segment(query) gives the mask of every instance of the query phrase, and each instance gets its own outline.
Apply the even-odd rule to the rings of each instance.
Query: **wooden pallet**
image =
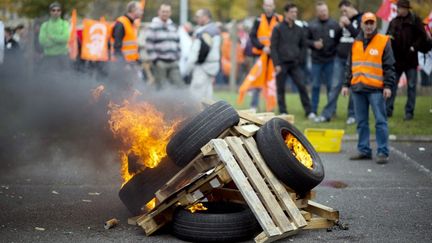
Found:
[[[239,111],[241,119],[238,125],[227,130],[217,139],[213,139],[201,149],[201,153],[155,194],[156,203],[154,208],[150,209],[143,215],[129,219],[129,223],[141,226],[148,237],[164,225],[172,220],[172,215],[176,207],[192,205],[204,199],[217,201],[221,199],[229,201],[247,203],[255,215],[263,230],[255,239],[256,242],[271,242],[295,234],[302,229],[316,229],[329,228],[335,225],[339,219],[339,212],[333,209],[312,201],[316,195],[314,191],[309,192],[301,198],[294,191],[280,183],[265,163],[259,152],[253,136],[265,120],[251,113]],[[223,188],[223,186],[231,181],[235,183],[238,190]]]

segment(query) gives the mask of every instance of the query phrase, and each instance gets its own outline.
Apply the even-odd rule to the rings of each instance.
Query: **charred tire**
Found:
[[[195,157],[199,154],[201,147],[207,144],[210,140],[218,137],[223,131],[239,122],[239,116],[235,109],[225,101],[219,101],[205,109],[195,117],[190,120],[183,128],[174,134],[167,146],[167,154],[177,165],[182,166],[186,165]]]
[[[149,167],[142,172],[137,174],[131,179],[120,189],[119,194],[120,199],[123,203],[133,215],[138,215],[142,213],[142,207],[153,198],[156,191],[172,178],[175,174],[181,170],[181,168],[174,164],[171,160],[166,157],[160,163],[157,167],[150,169]]]
[[[318,185],[324,178],[324,169],[320,158],[315,149],[301,132],[288,122],[279,118],[273,118],[262,126],[256,135],[257,144],[260,152],[266,163],[277,178],[292,189],[301,194],[308,191]],[[284,141],[287,133],[290,133],[300,141],[312,157],[313,165],[312,170],[307,168],[296,159],[289,149]]]
[[[173,233],[176,237],[182,240],[194,242],[234,242],[247,240],[253,237],[259,228],[259,226],[252,212],[246,205],[224,202],[208,202],[203,203],[207,210],[193,213],[186,209],[182,208],[177,209],[174,214],[172,227]]]

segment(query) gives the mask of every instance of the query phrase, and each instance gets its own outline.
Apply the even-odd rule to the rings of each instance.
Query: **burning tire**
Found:
[[[182,240],[194,242],[235,242],[247,240],[254,236],[259,228],[259,226],[252,212],[246,205],[223,202],[206,202],[203,203],[207,210],[193,213],[186,209],[182,208],[176,210],[173,216],[173,222],[172,226],[173,234],[178,238]]]
[[[123,203],[133,215],[138,215],[143,213],[142,208],[153,198],[156,191],[160,188],[177,173],[182,169],[173,163],[168,158],[164,158],[157,167],[150,169],[149,167],[142,172],[136,175],[131,179],[120,189],[119,194],[120,199]]]
[[[199,154],[201,147],[207,144],[212,139],[216,138],[224,131],[239,122],[239,116],[235,109],[225,101],[219,101],[205,109],[195,117],[190,120],[183,128],[174,134],[167,146],[167,154],[177,165],[182,166],[186,165],[195,157]]]
[[[260,152],[269,167],[278,179],[295,191],[299,193],[307,192],[319,184],[324,178],[324,169],[321,160],[319,156],[311,144],[301,132],[288,122],[279,118],[273,118],[262,126],[256,135],[257,144]],[[305,149],[305,156],[309,157],[310,163],[308,164],[298,159],[299,155],[294,155],[293,151],[288,147],[287,143],[288,139],[292,139],[295,143],[298,142],[302,145],[296,144],[301,149]]]

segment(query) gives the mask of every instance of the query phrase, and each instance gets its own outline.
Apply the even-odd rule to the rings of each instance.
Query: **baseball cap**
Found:
[[[362,20],[362,23],[365,23],[367,21],[372,21],[376,22],[377,20],[376,15],[371,12],[368,12],[364,13],[361,20]]]

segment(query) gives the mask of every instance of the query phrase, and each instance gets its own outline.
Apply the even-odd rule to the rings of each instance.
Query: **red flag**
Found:
[[[258,88],[262,89],[263,95],[266,101],[266,110],[269,111],[273,110],[276,106],[276,83],[275,79],[276,75],[272,61],[267,54],[262,54],[250,71],[244,80],[239,90],[239,95],[237,101],[240,105],[243,102],[244,96],[248,90],[254,88]]]
[[[78,46],[77,27],[77,13],[76,9],[73,9],[72,12],[71,19],[71,23],[70,34],[68,43],[69,55],[70,59],[75,60],[77,60],[76,59],[78,55]]]
[[[376,14],[379,17],[383,20],[388,22],[392,20],[397,14],[397,4],[396,6],[397,0],[383,0],[383,2],[380,7]]]

